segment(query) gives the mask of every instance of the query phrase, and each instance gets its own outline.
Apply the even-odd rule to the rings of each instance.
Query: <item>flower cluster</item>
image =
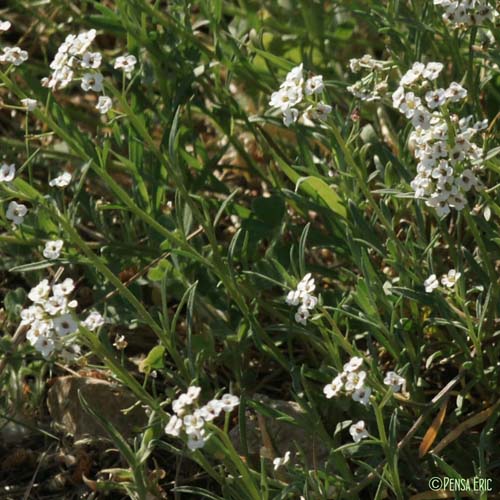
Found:
[[[449,273],[443,275],[441,279],[441,284],[448,288],[453,288],[458,280],[462,274],[454,269],[452,269],[447,272]],[[424,282],[425,292],[430,293],[434,290],[439,287],[439,282],[435,274],[431,274]]]
[[[381,99],[388,89],[387,79],[391,64],[384,61],[376,60],[370,54],[365,54],[362,58],[350,60],[350,70],[354,73],[359,73],[362,71],[367,71],[367,74],[363,78],[347,88],[350,93],[360,100],[368,102]]]
[[[81,80],[81,88],[85,91],[104,92],[104,75],[98,71],[102,62],[102,53],[89,51],[90,47],[96,36],[96,30],[92,29],[77,35],[69,34],[59,48],[50,65],[52,72],[50,76],[42,79],[42,84],[54,91],[64,88],[77,78]],[[122,70],[127,78],[130,78],[137,62],[136,56],[126,54],[115,59],[114,68]],[[102,114],[107,113],[112,107],[112,101],[109,96],[100,95],[95,108]]]
[[[102,91],[102,74],[94,71],[90,72],[87,70],[96,70],[101,66],[102,56],[99,52],[91,52],[88,50],[96,36],[96,30],[92,29],[76,36],[72,34],[68,35],[60,46],[54,58],[50,64],[52,71],[50,77],[42,79],[42,84],[47,87],[53,90],[65,88],[77,75],[79,71],[85,71],[82,82],[82,87],[91,88],[97,91]]]
[[[338,396],[342,390],[347,394],[351,396],[353,400],[359,402],[364,405],[368,405],[372,389],[365,384],[367,372],[359,370],[363,363],[363,359],[359,357],[352,357],[350,361],[343,366],[343,371],[334,378],[331,383],[324,386],[323,392],[328,399]]]
[[[286,304],[293,306],[299,306],[294,319],[299,323],[305,325],[310,315],[310,311],[316,307],[318,300],[312,293],[314,292],[316,286],[314,278],[312,278],[311,273],[307,273],[298,284],[296,289],[289,292],[286,298]]]
[[[443,68],[441,63],[431,62],[426,65],[417,62],[402,77],[398,88],[392,95],[393,106],[410,119],[414,128],[410,135],[410,143],[414,148],[414,156],[418,159],[417,174],[411,183],[416,198],[424,199],[427,206],[434,208],[439,216],[448,215],[451,207],[460,212],[466,205],[466,193],[474,187],[477,191],[482,187],[474,172],[478,169],[483,156],[483,149],[473,142],[474,136],[488,127],[488,121],[484,120],[471,125],[473,117],[460,118],[456,115],[450,115],[449,107],[467,97],[467,90],[454,81],[446,89],[438,87],[431,82],[437,79]]]
[[[76,300],[68,299],[75,287],[72,278],[67,278],[62,282],[51,286],[48,280],[44,279],[29,292],[28,297],[34,303],[21,311],[21,325],[30,326],[27,335],[27,339],[34,348],[47,358],[56,350],[61,349],[63,337],[76,331],[79,325],[73,316],[73,311],[78,305]]]
[[[165,428],[165,433],[172,436],[178,437],[182,436],[187,438],[187,444],[190,450],[195,450],[203,447],[209,437],[206,427],[206,423],[212,421],[218,417],[222,411],[227,412],[231,412],[235,407],[239,405],[239,397],[228,393],[223,395],[220,399],[212,399],[203,406],[199,406],[198,401],[201,390],[201,388],[196,386],[190,386],[186,392],[182,394],[172,402],[172,409],[174,414],[170,419]]]
[[[19,66],[28,59],[28,53],[24,50],[18,47],[4,47],[3,52],[0,56],[0,63],[6,64],[10,63],[16,66]]]
[[[488,0],[434,0],[434,4],[446,9],[442,16],[443,20],[457,28],[463,28],[484,23],[486,21],[494,21],[498,15],[498,11],[489,4]]]
[[[333,108],[316,97],[323,93],[324,88],[323,77],[318,75],[305,79],[303,72],[303,64],[300,64],[288,73],[284,82],[280,85],[280,89],[272,94],[269,103],[271,107],[277,108],[282,112],[283,122],[287,127],[298,121],[301,114],[308,121],[316,119],[321,120],[325,120]]]
[[[47,279],[43,280],[29,291],[28,298],[32,301],[31,305],[21,311],[21,326],[29,326],[26,336],[31,345],[46,358],[50,357],[55,351],[59,351],[66,356],[73,356],[70,352],[64,350],[64,338],[78,329],[79,322],[75,317],[74,311],[78,305],[77,301],[69,298],[75,288],[74,280],[67,278],[61,282],[50,285]],[[96,311],[92,311],[83,323],[89,330],[94,331],[104,323],[104,318]],[[52,249],[47,243],[44,254],[49,250],[58,253],[62,247],[62,240],[57,240],[49,243],[55,245]],[[79,352],[78,346],[70,345],[74,354]]]

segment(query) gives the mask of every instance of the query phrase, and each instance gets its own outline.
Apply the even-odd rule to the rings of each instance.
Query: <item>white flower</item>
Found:
[[[3,47],[3,54],[0,55],[0,62],[5,63],[13,63],[16,67],[20,65],[28,59],[28,53],[18,47]]]
[[[65,336],[66,335],[74,332],[77,330],[78,326],[77,322],[74,320],[70,314],[64,314],[53,319],[53,327],[57,334],[61,336]]]
[[[105,321],[102,315],[97,311],[91,311],[89,315],[87,317],[83,322],[83,324],[87,329],[91,331],[95,331],[103,325]]]
[[[444,89],[440,88],[436,90],[428,91],[425,95],[425,99],[430,109],[434,109],[437,108],[446,102],[446,94]]]
[[[186,410],[186,407],[192,404],[192,401],[188,398],[186,394],[181,394],[177,399],[172,402],[172,409],[179,417],[183,416]]]
[[[347,392],[352,392],[356,390],[361,389],[364,385],[366,377],[366,371],[361,371],[359,372],[351,372],[347,374],[346,382],[344,387]]]
[[[188,442],[187,444],[189,449],[193,451],[201,448],[204,446],[207,439],[204,430],[198,430],[197,432],[189,433],[188,436]]]
[[[313,118],[320,120],[325,120],[329,117],[328,116],[332,111],[332,106],[329,105],[322,102],[320,102],[315,106],[317,107],[313,108],[312,113]]]
[[[445,92],[446,98],[452,102],[457,102],[463,99],[467,96],[467,90],[461,86],[461,85],[456,82],[452,82],[448,88]]]
[[[38,102],[37,100],[29,98],[25,98],[20,101],[27,110],[28,111],[33,111],[36,109]]]
[[[199,396],[201,391],[201,387],[195,386],[190,386],[185,394],[190,404],[194,403],[197,400]]]
[[[70,181],[71,183],[72,175],[68,172],[64,172],[64,173],[57,177],[53,179],[49,182],[49,186],[54,187],[63,188],[69,185]]]
[[[51,356],[55,349],[55,344],[54,340],[50,337],[40,335],[32,345],[37,351],[41,353],[44,358],[47,358]]]
[[[443,286],[450,288],[454,287],[457,281],[461,276],[461,273],[456,271],[455,269],[450,269],[447,274],[442,276],[441,282]]]
[[[10,164],[10,165],[4,162],[0,166],[0,182],[10,182],[14,179],[15,175],[16,169],[14,164]]]
[[[293,68],[287,75],[285,80],[286,84],[291,84],[295,86],[299,86],[302,85],[303,79],[303,65],[301,62],[301,64]]]
[[[343,369],[346,372],[353,372],[357,370],[362,365],[363,361],[364,360],[360,357],[356,357],[356,356],[350,359],[348,363],[344,364]]]
[[[404,86],[408,86],[416,82],[422,75],[425,69],[425,65],[419,62],[415,62],[410,70],[409,69],[401,79],[400,83]]]
[[[307,319],[308,319],[310,315],[309,310],[302,306],[300,306],[295,315],[295,321],[300,324],[305,325],[307,324]]]
[[[314,278],[311,277],[311,273],[307,273],[298,284],[297,289],[298,290],[302,293],[311,294],[315,289],[315,282]]]
[[[352,397],[353,400],[362,404],[366,406],[369,402],[369,399],[372,392],[372,390],[370,387],[363,385],[363,386],[357,389],[353,392]]]
[[[101,53],[97,52],[85,52],[82,57],[81,63],[81,67],[87,69],[96,69],[100,67],[102,61],[102,57]]]
[[[274,459],[273,460],[273,466],[275,471],[279,469],[281,467],[287,464],[290,460],[290,451],[287,451],[283,457],[278,457]]]
[[[7,219],[11,220],[14,224],[18,225],[23,223],[25,217],[28,211],[27,207],[14,201],[11,201],[8,206],[6,213]]]
[[[331,383],[324,386],[323,391],[327,399],[331,399],[332,397],[336,397],[342,389],[344,383],[342,374],[341,374],[339,375],[338,375],[333,379]]]
[[[165,433],[169,435],[178,437],[180,434],[182,428],[183,422],[178,416],[174,415],[170,418],[170,419],[165,428]]]
[[[223,404],[220,400],[214,399],[207,403],[207,404],[200,408],[200,414],[202,418],[206,421],[211,421],[218,417],[223,409]]]
[[[439,283],[435,274],[431,274],[424,282],[425,292],[430,293],[439,286]]]
[[[324,90],[324,86],[323,79],[322,75],[318,75],[310,78],[306,81],[305,86],[305,91],[306,95],[318,94],[322,92]]]
[[[222,396],[220,400],[222,405],[222,409],[226,412],[228,412],[232,411],[235,407],[239,405],[240,402],[238,397],[234,395],[227,393]]]
[[[52,289],[53,295],[58,296],[64,296],[68,295],[73,292],[73,291],[75,287],[74,281],[70,278],[66,278],[62,283],[56,284],[52,287]]]
[[[470,169],[465,169],[457,180],[457,183],[463,191],[468,192],[472,187],[476,187],[478,184],[478,180],[474,174]]]
[[[8,31],[10,29],[11,25],[12,24],[8,21],[0,21],[0,32]]]
[[[100,73],[85,73],[82,78],[81,87],[84,91],[92,90],[96,92],[103,92],[103,75]]]
[[[424,78],[431,81],[436,79],[439,75],[443,68],[444,67],[442,63],[438,62],[429,62],[426,66],[422,74]]]
[[[362,419],[356,423],[351,425],[349,429],[349,432],[355,442],[357,443],[362,439],[366,438],[369,434],[366,430],[365,423]]]
[[[306,293],[302,297],[302,307],[311,310],[315,308],[317,304],[318,300],[315,296],[310,295]]]
[[[50,286],[48,280],[44,279],[37,285],[30,290],[28,297],[31,301],[37,304],[44,304],[46,301],[50,293]]]
[[[59,258],[61,250],[63,246],[64,242],[61,240],[52,240],[54,241],[50,241],[46,242],[45,247],[43,251],[43,256],[47,259],[55,259]]]
[[[296,122],[298,118],[299,114],[298,110],[294,108],[288,108],[283,111],[283,122],[285,126],[289,127],[291,124]]]
[[[205,422],[201,415],[195,413],[193,414],[189,414],[183,417],[183,423],[185,427],[187,434],[194,433],[204,428]]]
[[[52,325],[52,321],[42,320],[34,320],[29,329],[26,335],[27,339],[31,345],[35,345],[40,337],[49,337],[51,332]]]
[[[97,103],[96,108],[101,114],[106,114],[112,107],[112,100],[110,97],[106,96],[100,96]]]
[[[394,371],[390,371],[386,373],[384,380],[384,384],[390,386],[394,392],[399,392],[403,387],[403,391],[406,384],[406,380],[395,372]]]
[[[407,118],[411,118],[417,109],[421,108],[421,99],[414,94],[413,92],[405,93],[404,101],[400,104],[399,109]]]
[[[32,305],[27,308],[23,309],[20,314],[21,318],[21,325],[29,325],[35,323],[35,322],[43,319],[44,315],[44,309],[38,305]]]
[[[129,78],[133,71],[137,61],[136,57],[132,55],[124,55],[126,56],[121,56],[116,59],[114,65],[114,69],[122,69]]]
[[[119,335],[117,334],[113,343],[113,345],[118,351],[122,351],[125,350],[128,345],[128,343],[125,336],[123,335]]]
[[[301,299],[301,295],[300,291],[296,290],[292,290],[287,294],[286,301],[287,305],[295,306],[299,305]]]
[[[68,301],[66,297],[62,296],[50,296],[47,300],[43,305],[45,312],[52,316],[58,315],[62,313],[66,313],[68,308]]]

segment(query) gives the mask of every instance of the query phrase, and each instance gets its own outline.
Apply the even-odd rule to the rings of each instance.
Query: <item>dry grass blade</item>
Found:
[[[471,428],[476,426],[485,421],[489,418],[500,405],[500,400],[493,405],[485,410],[482,411],[470,418],[466,420],[460,424],[443,438],[432,451],[433,454],[438,454],[446,447],[459,437],[462,433]]]
[[[419,458],[423,457],[427,452],[430,448],[434,442],[437,436],[439,430],[444,421],[446,414],[447,407],[449,399],[446,399],[442,404],[439,411],[428,430],[427,430],[421,443],[419,447]]]

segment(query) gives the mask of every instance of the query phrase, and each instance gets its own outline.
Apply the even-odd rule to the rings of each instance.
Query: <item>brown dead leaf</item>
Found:
[[[422,458],[428,451],[434,442],[437,436],[439,430],[444,420],[446,413],[448,401],[448,397],[441,405],[440,409],[438,413],[434,419],[431,425],[425,434],[423,439],[419,447],[419,458]]]
[[[474,427],[487,420],[500,405],[500,400],[495,404],[488,408],[471,417],[460,424],[443,438],[436,446],[431,452],[436,454],[440,452],[447,446],[452,442],[458,438],[461,434],[470,428]]]

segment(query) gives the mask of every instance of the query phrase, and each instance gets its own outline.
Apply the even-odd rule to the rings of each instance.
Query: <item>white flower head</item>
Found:
[[[229,393],[225,393],[220,399],[222,405],[222,409],[226,412],[230,412],[231,411],[239,405],[240,401],[238,397]]]
[[[101,114],[106,114],[112,107],[112,99],[108,96],[99,96],[96,108]]]
[[[114,69],[122,69],[129,78],[135,67],[137,60],[134,55],[124,55],[126,56],[121,56],[116,59],[114,65]]]
[[[20,101],[25,108],[30,112],[35,110],[37,106],[38,102],[37,100],[29,98],[25,98]]]
[[[191,433],[188,433],[188,441],[187,445],[190,450],[194,451],[201,448],[205,445],[207,438],[206,434],[204,429]]]
[[[175,415],[173,415],[170,419],[165,428],[165,433],[169,435],[177,437],[180,436],[181,431],[182,429],[183,423],[182,419]]]
[[[362,419],[356,423],[351,425],[349,429],[349,432],[355,442],[357,443],[361,440],[369,436],[369,435],[366,429],[365,423]]]
[[[364,405],[368,405],[370,396],[372,392],[372,390],[369,386],[363,385],[363,386],[355,390],[352,394],[352,399],[355,401],[360,403]]]
[[[0,166],[0,182],[10,182],[14,179],[16,171],[15,165],[13,164],[8,164],[4,162]]]
[[[320,94],[324,89],[323,77],[322,75],[318,75],[310,78],[306,80],[305,87],[305,91],[306,95]]]
[[[343,369],[346,372],[353,372],[360,368],[363,363],[363,359],[360,357],[355,356],[350,359],[348,363],[344,364]]]
[[[289,463],[290,459],[291,452],[287,451],[283,457],[278,457],[274,459],[273,460],[273,466],[275,471]]]
[[[53,327],[55,331],[58,335],[63,336],[74,332],[78,329],[78,324],[69,313],[53,318]]]
[[[449,288],[453,288],[458,280],[461,276],[461,275],[462,274],[454,269],[450,269],[447,274],[443,275],[441,281],[442,285],[447,287]]]
[[[20,65],[28,59],[28,53],[24,50],[23,50],[18,47],[3,47],[3,54],[0,55],[0,63],[10,63],[16,66]]]
[[[82,78],[81,84],[81,88],[85,91],[91,90],[97,92],[102,92],[104,87],[103,86],[103,82],[104,78],[101,73],[85,73]]]
[[[50,293],[50,286],[48,280],[44,279],[37,285],[31,289],[28,295],[29,299],[36,304],[44,304],[46,301]]]
[[[344,382],[342,374],[338,375],[333,379],[331,383],[324,386],[323,391],[327,399],[330,399],[337,396],[343,388]]]
[[[72,176],[69,172],[65,172],[53,179],[49,182],[49,186],[54,187],[62,188],[66,187],[70,184],[72,177]]]
[[[365,382],[366,376],[366,371],[360,371],[358,372],[348,372],[344,388],[348,392],[353,392],[363,387]]]
[[[95,331],[99,328],[104,325],[105,321],[103,317],[99,312],[94,310],[95,311],[91,311],[87,317],[83,322],[83,324],[87,329],[91,331]]]
[[[83,54],[82,59],[80,64],[82,68],[87,69],[96,69],[100,67],[102,60],[102,54],[98,52],[90,52],[88,51]]]
[[[8,21],[0,21],[0,32],[4,32],[9,30],[11,26],[11,23]]]
[[[61,240],[54,240],[46,242],[45,247],[43,251],[43,256],[47,259],[55,259],[59,258],[64,242]]]
[[[305,325],[307,324],[307,321],[310,316],[310,313],[308,309],[302,306],[300,306],[295,315],[295,321],[300,324]]]
[[[435,274],[431,274],[424,282],[425,292],[430,293],[439,286],[439,282]]]
[[[10,220],[16,225],[22,224],[26,215],[28,211],[27,207],[23,204],[20,204],[15,201],[11,201],[8,206],[6,213],[6,217]]]
[[[75,288],[74,280],[70,278],[66,278],[63,282],[53,285],[52,289],[53,295],[58,296],[66,296],[72,293]]]
[[[394,371],[390,371],[386,373],[384,380],[384,384],[390,386],[394,392],[398,392],[402,389],[404,390],[406,384],[406,380],[395,372]]]

